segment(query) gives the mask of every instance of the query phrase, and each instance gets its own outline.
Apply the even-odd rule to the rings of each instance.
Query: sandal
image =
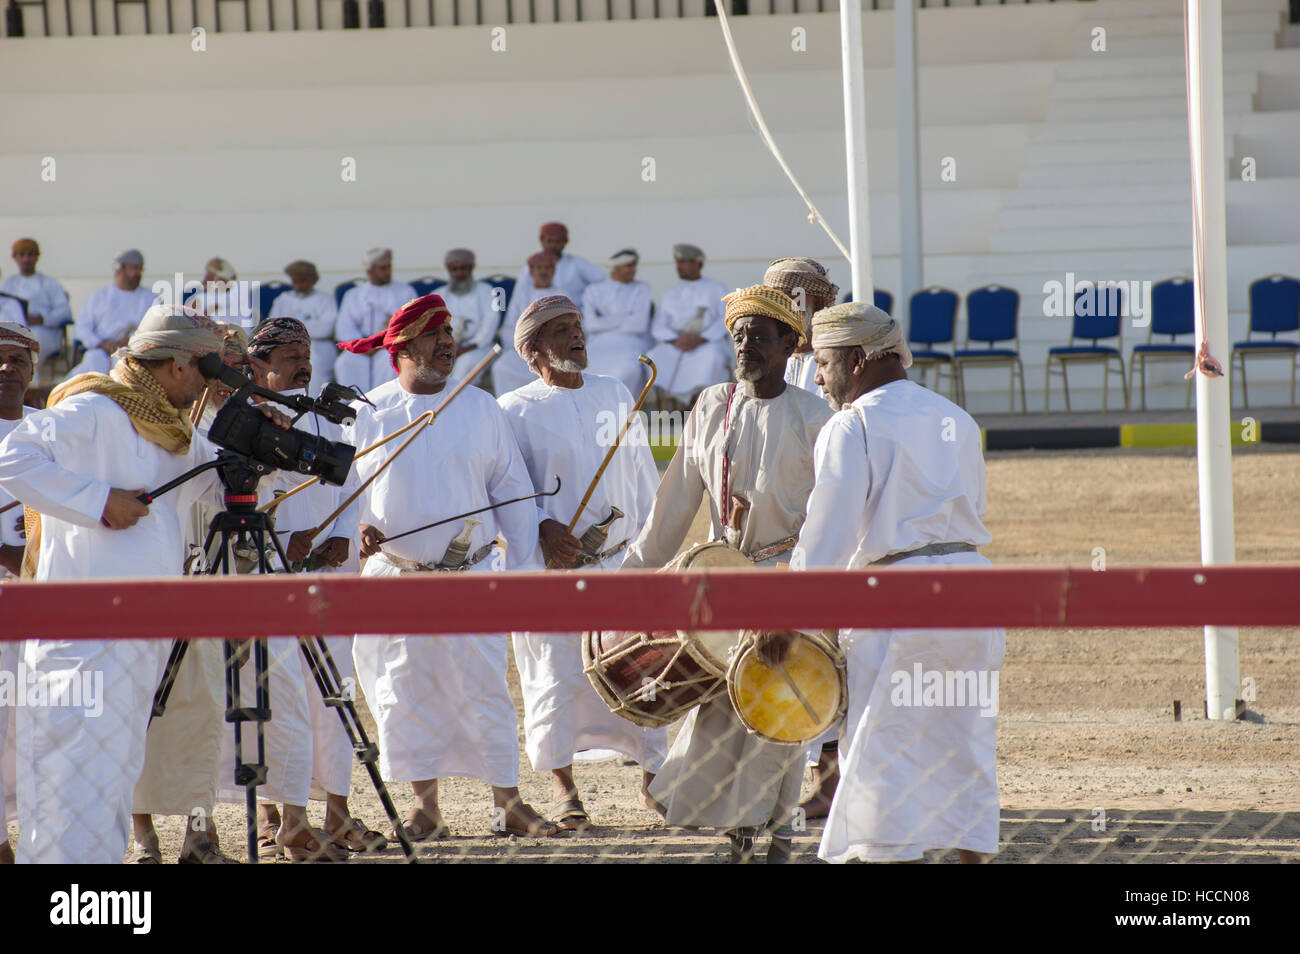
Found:
[[[548,814],[561,832],[578,832],[585,831],[593,827],[590,818],[581,802],[580,798],[573,797],[557,803],[548,810]]]
[[[279,826],[271,828],[259,829],[257,845],[259,859],[280,859],[284,857],[284,851],[277,841]]]
[[[162,864],[161,851],[157,848],[146,848],[135,843],[134,851],[128,859],[128,864]]]
[[[508,825],[502,828],[493,827],[492,834],[498,837],[514,836],[524,838],[548,838],[570,833],[575,829],[566,829],[554,822],[543,819],[531,826],[522,828]]]
[[[197,849],[181,851],[177,864],[241,864],[239,860],[226,855],[215,845],[210,842],[204,842]]]
[[[299,845],[292,845],[285,843],[276,842],[283,850],[289,861],[293,863],[330,863],[345,862],[348,858],[347,850],[332,843],[321,829],[306,829],[306,843]]]
[[[352,817],[343,828],[330,834],[332,844],[351,852],[382,852],[388,847],[388,841],[379,831],[369,830],[360,819]]]
[[[450,837],[450,830],[444,823],[439,822],[428,827],[415,828],[412,821],[432,821],[428,815],[421,811],[419,811],[415,820],[403,822],[403,826],[410,841],[416,843],[428,840],[441,840]],[[388,842],[400,842],[397,832],[393,829],[388,836]]]

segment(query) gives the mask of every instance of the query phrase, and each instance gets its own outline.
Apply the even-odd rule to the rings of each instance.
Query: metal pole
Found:
[[[913,294],[924,286],[923,278],[918,97],[915,15],[914,0],[896,0],[894,9],[898,144],[901,293],[899,302],[909,303]]]
[[[1226,356],[1230,350],[1227,309],[1226,236],[1222,55],[1222,0],[1186,0],[1189,140],[1191,149],[1194,233],[1195,319],[1198,337],[1207,341],[1211,355]],[[1235,558],[1231,448],[1230,377],[1196,373],[1198,481],[1202,564],[1207,565],[1232,564]],[[1207,718],[1235,719],[1239,685],[1238,638],[1236,627],[1205,626],[1205,647]]]
[[[861,0],[841,0],[841,45],[843,77],[847,179],[847,192],[849,211],[851,282],[855,300],[871,302],[874,285],[872,281],[866,137],[865,86],[862,46]]]

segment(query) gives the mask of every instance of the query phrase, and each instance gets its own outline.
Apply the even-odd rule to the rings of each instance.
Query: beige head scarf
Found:
[[[899,322],[871,303],[848,302],[818,311],[812,318],[812,348],[862,347],[869,361],[890,354],[898,355],[905,369],[912,365],[912,356]]]
[[[222,352],[224,339],[215,322],[192,308],[170,304],[155,304],[145,314],[128,340],[128,344],[114,353],[114,358],[134,357],[147,360],[172,359],[183,366],[196,356],[213,352]]]

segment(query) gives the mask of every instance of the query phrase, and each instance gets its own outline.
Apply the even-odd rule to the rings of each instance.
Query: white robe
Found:
[[[312,379],[308,391],[313,396],[317,396],[324,385],[334,380],[334,366],[340,354],[335,337],[338,310],[332,293],[316,289],[303,296],[289,288],[276,296],[268,309],[268,318],[279,317],[292,317],[303,323],[311,338]]]
[[[461,346],[476,345],[473,349],[462,354],[456,359],[450,378],[453,383],[461,380],[485,355],[496,337],[503,312],[494,308],[494,287],[487,282],[477,281],[466,294],[455,294],[450,289],[450,285],[445,285],[434,292],[441,296],[452,316],[452,325],[456,343]],[[487,378],[482,375],[475,382],[481,386]],[[491,367],[500,363],[500,358]]]
[[[145,758],[145,735],[152,700],[170,644],[164,640],[33,640],[24,645],[24,663],[45,688],[66,684],[72,673],[102,675],[102,690],[97,700],[82,698],[81,705],[21,707],[17,715],[18,804],[20,825],[19,860],[28,863],[120,863],[128,843],[132,792]],[[107,397],[86,392],[69,398],[54,408],[32,414],[0,444],[0,487],[44,514],[37,581],[176,576],[184,555],[185,518],[196,499],[208,498],[217,482],[213,472],[204,473],[154,501],[147,516],[126,530],[109,530],[99,522],[110,488],[154,488],[212,456],[214,448],[196,435],[187,454],[174,455],[145,440],[134,430],[126,413]]]
[[[751,503],[738,542],[740,551],[750,553],[798,533],[814,481],[812,454],[816,435],[831,413],[825,402],[791,387],[773,399],[750,397],[740,385],[732,398],[730,433],[723,427],[731,385],[720,384],[702,391],[692,411],[681,442],[661,482],[651,516],[622,566],[659,567],[671,560],[682,546],[704,496],[709,497],[712,539],[724,539],[719,515],[724,451],[729,455],[729,493],[742,495]],[[768,742],[744,729],[725,694],[691,710],[650,790],[653,797],[666,807],[668,824],[722,828],[789,824],[800,794],[804,750]],[[786,562],[789,551],[766,560],[763,566]]]
[[[354,651],[357,675],[378,728],[381,772],[390,783],[466,775],[505,788],[518,783],[518,720],[507,686],[508,641],[505,635],[401,635],[357,635]],[[442,518],[532,493],[528,472],[504,413],[485,391],[467,387],[370,486],[363,496],[360,521],[392,536]],[[478,514],[469,549],[470,555],[501,534],[507,543],[503,560],[499,549],[466,572],[479,573],[502,569],[539,569],[536,506],[530,500]],[[439,405],[447,392],[421,396],[407,392],[395,379],[368,394],[376,409],[361,405],[351,442],[363,447]],[[449,524],[384,545],[384,550],[400,558],[435,565],[463,526]],[[358,461],[358,476],[363,482],[400,443],[400,439]],[[399,575],[397,568],[371,557],[361,573],[366,577]]]
[[[517,285],[510,300],[505,318],[497,335],[504,351],[490,366],[494,394],[499,397],[525,386],[534,380],[535,374],[514,349],[514,332],[518,318],[526,308],[538,299],[563,293],[553,286],[535,290],[531,285],[521,290]]]
[[[60,283],[46,275],[37,272],[30,276],[24,276],[18,273],[12,274],[0,282],[0,291],[26,299],[28,303],[27,316],[41,315],[42,324],[30,327],[41,346],[40,359],[44,360],[63,351],[64,326],[73,321],[68,296]],[[19,322],[26,324],[27,320],[23,319]]]
[[[562,254],[556,266],[549,294],[564,294],[580,306],[584,291],[588,285],[605,280],[607,276],[605,270],[582,257],[566,253]],[[526,297],[534,291],[529,267],[525,265],[518,274],[512,297],[521,294]]]
[[[807,391],[819,397],[824,398],[823,390],[815,382],[817,370],[814,354],[810,352],[805,354],[793,353],[788,360],[784,378],[787,383]]]
[[[135,328],[146,312],[159,299],[153,291],[143,286],[128,292],[110,284],[92,293],[83,305],[75,320],[75,336],[87,349],[82,361],[68,373],[68,377],[87,372],[108,373],[113,363],[110,354],[99,347],[101,343],[115,341]]]
[[[656,343],[649,355],[659,369],[655,386],[678,400],[687,401],[699,390],[727,380],[734,358],[734,349],[724,323],[725,306],[722,299],[729,291],[721,284],[706,277],[693,281],[682,281],[664,293],[650,327],[650,332]],[[679,349],[670,342],[688,332],[701,335],[707,342],[688,352]]]
[[[999,804],[996,777],[996,695],[991,712],[979,705],[913,705],[895,691],[919,672],[974,673],[989,686],[1003,660],[1004,630],[998,629],[842,630],[839,640],[848,660],[849,706],[840,748],[840,779],[818,853],[826,861],[899,861],[920,859],[925,849],[957,848],[992,854],[998,847]],[[979,427],[959,406],[906,379],[876,388],[833,417],[819,437],[816,452],[817,479],[793,564],[798,567],[864,569],[884,556],[938,543],[987,544],[991,538],[982,521],[987,503]],[[990,565],[978,552],[912,557],[897,564],[911,568]]]
[[[649,328],[652,305],[650,286],[643,282],[622,282],[609,279],[588,286],[581,301],[589,367],[592,372],[618,378],[632,394],[639,394],[647,378],[648,370],[637,358],[649,348]]]
[[[584,674],[579,633],[517,633],[512,637],[524,700],[526,749],[535,771],[548,771],[580,761],[593,761],[620,753],[639,762],[646,771],[658,772],[667,748],[667,729],[645,729],[611,712]],[[631,411],[633,400],[626,388],[615,379],[587,373],[579,390],[546,386],[540,379],[499,399],[517,439],[535,488],[552,490],[557,476],[562,480],[559,494],[538,499],[537,523],[552,518],[567,526],[607,451]],[[659,475],[640,422],[632,426],[604,473],[573,533],[578,537],[593,524],[605,519],[615,505],[625,516],[611,524],[605,550],[635,537],[653,505]],[[588,569],[614,570],[624,558],[621,552]]]
[[[339,308],[335,329],[337,341],[346,341],[374,335],[385,329],[391,316],[405,303],[417,297],[414,287],[404,282],[391,281],[381,286],[366,282],[358,284],[345,293]],[[334,364],[334,379],[341,384],[358,387],[363,393],[397,377],[387,349],[380,348],[368,355],[360,355],[340,350]]]
[[[0,706],[0,826],[17,818],[15,759],[16,741],[15,723],[17,707]],[[18,547],[25,546],[25,537],[18,527],[22,520],[22,508],[16,508],[0,515],[0,545]],[[0,673],[11,674],[6,678],[16,678],[18,664],[22,651],[22,640],[0,640]],[[0,418],[0,441],[21,422]],[[0,586],[18,580],[6,569],[0,567]],[[14,498],[0,489],[0,507],[11,503]],[[23,417],[33,412],[32,408],[23,407]]]

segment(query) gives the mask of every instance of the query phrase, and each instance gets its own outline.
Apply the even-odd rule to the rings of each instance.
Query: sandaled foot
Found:
[[[571,797],[558,802],[549,809],[548,814],[561,832],[579,832],[588,830],[592,827],[592,823],[580,799],[576,797]]]
[[[729,863],[734,864],[749,864],[754,862],[754,842],[755,828],[740,828],[726,832],[729,844]]]
[[[128,859],[128,864],[162,864],[161,852],[157,845],[145,846],[136,842],[132,853]]]
[[[563,829],[554,822],[548,821],[525,803],[507,812],[501,825],[493,824],[493,835],[538,838],[546,838],[568,833],[569,830]]]
[[[277,843],[292,863],[332,863],[343,862],[348,859],[348,851],[331,843],[325,833],[321,829],[300,830],[295,835],[293,841],[281,840],[282,835],[277,835]]]
[[[428,840],[440,840],[450,837],[450,831],[440,816],[432,816],[420,809],[403,822],[403,826],[411,842],[422,842]],[[388,840],[394,842],[401,842],[395,830],[389,833]]]
[[[342,828],[330,832],[330,837],[333,844],[351,852],[380,852],[386,849],[388,841],[381,833],[368,829],[360,819],[350,818]]]
[[[285,854],[277,840],[279,827],[275,827],[264,827],[258,830],[257,846],[259,859],[269,860],[283,858]]]
[[[641,806],[647,810],[656,813],[662,818],[666,819],[666,809],[663,805],[653,798],[647,790],[642,789],[638,796],[638,801]]]
[[[239,860],[226,855],[212,842],[203,842],[192,846],[187,846],[181,851],[177,864],[241,864]]]

